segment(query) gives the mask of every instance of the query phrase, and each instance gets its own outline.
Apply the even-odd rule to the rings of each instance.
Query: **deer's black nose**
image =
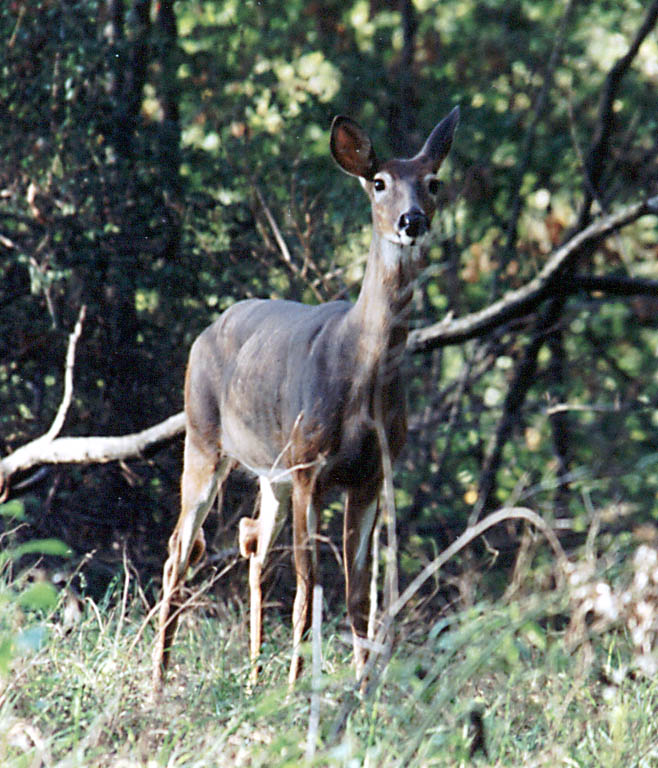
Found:
[[[410,238],[415,239],[426,233],[429,228],[429,221],[427,216],[421,209],[414,207],[401,215],[398,221],[398,231],[403,232]]]

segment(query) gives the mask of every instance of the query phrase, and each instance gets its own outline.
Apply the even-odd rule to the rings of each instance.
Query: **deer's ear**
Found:
[[[420,159],[426,159],[431,165],[434,172],[436,172],[448,153],[450,149],[455,131],[459,121],[460,110],[457,105],[445,118],[436,125],[427,139],[423,147],[415,158]]]
[[[331,128],[330,148],[333,158],[346,173],[371,181],[377,170],[378,164],[372,143],[367,133],[355,122],[349,118],[340,115],[334,118]]]

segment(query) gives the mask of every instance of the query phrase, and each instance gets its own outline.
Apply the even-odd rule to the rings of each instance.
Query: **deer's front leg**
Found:
[[[347,610],[352,632],[356,673],[357,680],[361,677],[368,657],[364,642],[367,636],[370,599],[370,576],[372,564],[372,536],[378,512],[377,490],[369,488],[353,490],[348,493],[345,510],[343,543],[344,551],[346,602]]]
[[[169,660],[180,611],[180,590],[189,566],[198,562],[204,554],[205,546],[202,525],[222,484],[231,468],[231,461],[226,457],[217,463],[217,456],[203,451],[195,445],[188,432],[185,444],[184,467],[182,478],[182,509],[175,529],[169,541],[168,558],[164,566],[162,592],[159,615],[158,630],[152,656],[153,664],[153,691],[156,696],[162,692],[164,676]]]

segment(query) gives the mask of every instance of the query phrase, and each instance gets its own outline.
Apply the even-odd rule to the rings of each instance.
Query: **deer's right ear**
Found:
[[[355,122],[347,117],[340,115],[334,118],[331,128],[330,148],[333,158],[346,173],[371,181],[377,170],[378,164],[372,143],[367,133]]]

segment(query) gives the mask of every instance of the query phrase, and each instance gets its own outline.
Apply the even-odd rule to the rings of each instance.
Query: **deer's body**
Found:
[[[276,482],[291,482],[285,468],[314,461],[319,456],[325,457],[315,483],[326,488],[336,485],[346,488],[360,485],[364,474],[371,474],[378,460],[373,426],[372,395],[380,363],[389,348],[373,349],[378,336],[374,334],[371,340],[353,332],[358,321],[352,304],[340,301],[314,306],[279,300],[250,300],[236,304],[200,335],[192,349],[186,385],[188,427],[209,445],[222,445],[222,451],[254,473]],[[404,420],[404,400],[399,371],[392,371],[388,389],[396,395],[388,416],[401,427]],[[398,326],[397,344],[406,340],[406,326]],[[373,357],[369,366],[362,365],[369,353]],[[396,441],[399,446],[404,439],[402,432]]]
[[[448,150],[458,118],[455,109],[432,133],[416,158],[379,164],[366,134],[348,118],[337,118],[332,128],[332,154],[344,170],[359,177],[373,204],[373,237],[362,287],[356,304],[338,300],[314,307],[282,300],[248,300],[235,304],[197,338],[191,350],[185,385],[186,435],[181,514],[169,546],[169,558],[165,566],[159,635],[154,652],[154,685],[159,689],[176,624],[179,587],[189,563],[198,560],[204,550],[202,524],[228,472],[237,462],[258,476],[261,484],[261,511],[258,520],[243,519],[240,524],[240,550],[250,558],[251,616],[251,652],[254,671],[260,644],[260,579],[263,562],[272,539],[286,485],[292,489],[293,537],[297,587],[293,616],[293,658],[289,675],[292,683],[299,670],[299,645],[308,620],[308,608],[316,567],[315,524],[326,493],[335,488],[345,491],[344,550],[348,615],[353,629],[357,674],[367,658],[359,639],[366,637],[371,537],[377,512],[377,499],[382,480],[381,455],[374,419],[381,414],[392,460],[398,455],[406,436],[405,399],[399,364],[407,336],[407,324],[420,238],[427,232],[435,204],[430,189],[437,169]]]

